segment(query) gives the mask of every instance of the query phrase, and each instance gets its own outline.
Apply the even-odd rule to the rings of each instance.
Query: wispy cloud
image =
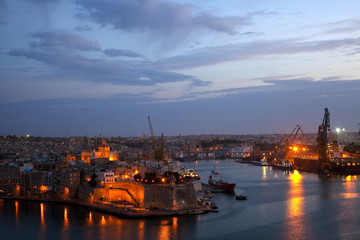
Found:
[[[335,22],[326,25],[324,26],[330,29],[331,30],[326,31],[326,33],[334,34],[345,33],[352,33],[360,30],[360,19],[345,19],[347,20],[343,20]]]
[[[5,0],[0,0],[0,25],[1,25],[6,23],[7,13],[7,5]]]
[[[36,48],[34,47],[47,48],[64,47],[68,49],[76,50],[91,51],[99,51],[101,48],[99,42],[90,40],[79,35],[65,31],[54,31],[50,32],[37,32],[30,35],[37,40],[30,43],[30,46]]]
[[[142,57],[142,55],[138,53],[133,52],[125,49],[107,49],[103,51],[103,53],[110,57],[129,57],[133,58]]]
[[[153,85],[157,83],[176,82],[188,80],[192,81],[194,85],[206,85],[206,82],[200,80],[192,76],[169,71],[164,71],[149,67],[137,61],[125,61],[97,58],[89,58],[82,55],[72,53],[65,51],[42,51],[37,49],[27,48],[11,49],[8,54],[12,56],[24,57],[42,62],[55,68],[52,76],[45,76],[49,79],[63,77],[63,81],[77,79],[85,81],[102,82],[102,83],[106,82],[125,85]],[[150,80],[148,81],[141,80],[145,78]]]
[[[187,69],[217,64],[230,61],[240,61],[271,55],[286,55],[311,52],[320,52],[341,49],[346,49],[351,52],[357,51],[360,44],[360,38],[343,38],[345,39],[334,40],[312,41],[303,41],[299,39],[264,41],[251,42],[247,43],[230,44],[222,46],[209,47],[195,50],[187,54],[172,57],[153,63],[161,65],[165,69],[177,70]]]
[[[59,104],[57,105],[51,105],[50,108],[61,110],[81,109],[87,108],[91,107],[87,105],[75,104]]]
[[[212,11],[208,11],[202,10],[198,7],[188,4],[168,1],[152,0],[105,0],[101,1],[93,0],[74,0],[80,6],[85,14],[88,14],[89,18],[103,26],[109,25],[116,29],[120,29],[126,31],[151,29],[152,30],[167,32],[168,33],[180,30],[187,30],[197,28],[203,28],[218,32],[222,32],[228,34],[235,34],[236,28],[250,24],[251,16],[241,17],[235,16],[225,17],[217,15]]]
[[[77,26],[73,29],[76,31],[80,32],[84,32],[94,30],[92,28],[87,25],[83,25],[81,26]]]

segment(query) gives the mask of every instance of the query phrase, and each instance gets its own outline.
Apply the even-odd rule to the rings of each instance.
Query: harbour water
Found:
[[[196,168],[201,178],[202,182],[206,182],[211,170],[215,169],[222,173],[225,179],[236,183],[235,193],[249,196],[247,201],[236,200],[234,195],[222,193],[215,193],[212,200],[218,207],[219,213],[148,219],[124,219],[79,207],[37,202],[33,202],[6,200],[0,200],[0,239],[112,239],[159,239],[163,240],[174,239],[320,239],[360,239],[360,211],[359,184],[357,176],[322,176],[312,173],[296,172],[286,172],[268,167],[262,167],[239,163],[232,160],[204,160],[195,162],[190,162],[183,164],[189,168]]]

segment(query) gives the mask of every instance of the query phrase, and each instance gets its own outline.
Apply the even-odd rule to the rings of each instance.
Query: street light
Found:
[[[337,141],[340,142],[340,135],[338,135],[342,132],[341,131],[345,132],[346,129],[344,128],[340,129],[342,128],[336,128],[335,131],[336,129],[337,137]]]

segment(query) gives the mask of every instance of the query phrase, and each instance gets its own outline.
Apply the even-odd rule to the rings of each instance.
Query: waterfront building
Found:
[[[13,164],[1,164],[0,167],[0,193],[4,194],[11,193],[9,194],[14,194],[17,187],[20,183],[20,172],[19,167]]]
[[[110,170],[106,170],[102,169],[103,170],[98,170],[94,173],[97,175],[97,179],[96,180],[102,184],[111,184],[115,182],[115,177],[114,172]]]
[[[53,172],[53,190],[58,193],[61,197],[66,199],[71,198],[75,196],[77,192],[77,188],[80,186],[81,182],[80,170],[76,167],[72,168],[70,167],[66,167],[68,168],[62,168],[58,170]]]

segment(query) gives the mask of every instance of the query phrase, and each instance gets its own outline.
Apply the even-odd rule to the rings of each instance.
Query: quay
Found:
[[[178,209],[153,209],[141,208],[129,206],[123,206],[110,203],[102,203],[98,202],[90,203],[77,200],[48,199],[44,199],[33,197],[26,197],[4,196],[0,196],[0,199],[26,201],[33,201],[51,203],[77,206],[114,215],[115,216],[127,218],[144,218],[177,216],[186,215],[192,215],[203,214],[214,211],[209,205],[205,205],[194,207],[190,207]]]

